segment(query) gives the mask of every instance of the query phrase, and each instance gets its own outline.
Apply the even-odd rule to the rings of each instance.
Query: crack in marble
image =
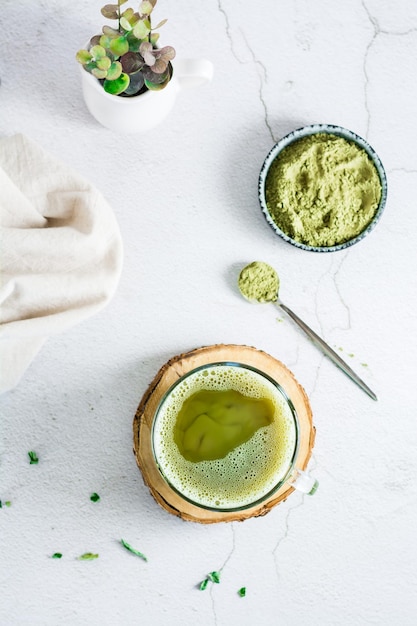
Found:
[[[323,362],[324,358],[324,354],[319,363],[315,369],[316,369],[315,376],[310,390],[308,395],[310,399],[314,395],[317,389],[318,384],[321,372],[321,366]]]
[[[410,174],[417,174],[417,169],[410,169],[402,167],[397,167],[399,168],[393,168],[389,170],[388,171],[389,174],[399,173]]]
[[[242,62],[239,58],[235,52],[234,48],[233,39],[231,35],[229,19],[228,20],[228,15],[226,11],[223,7],[221,0],[218,0],[218,8],[219,12],[223,15],[225,22],[226,27],[225,30],[227,38],[229,41],[232,54],[236,60],[237,62],[241,64]]]
[[[309,498],[308,494],[302,494],[300,502],[299,502],[293,506],[288,508],[285,518],[284,523],[285,525],[284,532],[281,538],[280,537],[272,551],[272,553],[277,577],[278,581],[280,577],[279,570],[279,565],[277,561],[277,553],[282,543],[288,538],[290,531],[290,522],[289,522],[292,512],[302,507],[305,503],[305,497]],[[308,465],[309,465],[308,469],[309,473],[317,469],[318,465],[316,458],[313,452],[312,453]]]
[[[364,104],[367,118],[365,138],[368,139],[371,123],[371,113],[369,105],[369,97],[368,93],[369,83],[369,76],[367,68],[369,54],[379,34],[379,26],[375,18],[371,14],[364,0],[362,0],[362,6],[373,28],[373,34],[366,47],[363,62],[363,71],[365,80],[364,89]]]
[[[321,283],[330,274],[336,293],[340,302],[347,314],[348,322],[346,326],[334,326],[331,330],[338,328],[342,330],[349,330],[351,327],[351,318],[349,305],[344,300],[341,294],[341,290],[337,280],[339,272],[340,272],[349,254],[349,250],[346,250],[337,266],[335,270],[332,271],[332,267],[337,260],[333,259],[329,268],[324,271],[319,279],[314,298],[314,310],[316,319],[320,329],[320,333],[324,340],[326,341],[323,325],[320,320],[318,291]]]
[[[222,566],[218,570],[221,574],[225,568],[232,557],[235,551],[236,546],[236,542],[235,527],[233,522],[231,521],[230,526],[232,533],[232,546],[229,553],[225,559]],[[210,594],[211,599],[214,622],[216,626],[218,623],[217,613],[216,610],[215,601],[213,593],[215,585],[211,585]]]
[[[413,33],[417,33],[417,27],[413,27],[403,31],[392,31],[381,28],[376,17],[370,11],[365,0],[362,0],[361,4],[373,28],[373,34],[366,48],[363,61],[363,71],[365,79],[364,90],[364,102],[367,118],[365,138],[368,139],[371,123],[371,112],[369,104],[369,84],[370,80],[367,68],[369,55],[372,48],[380,35],[393,36],[398,37],[407,36]]]
[[[343,330],[351,330],[351,319],[350,308],[343,298],[341,292],[338,281],[338,276],[349,254],[349,251],[347,251],[342,257],[339,265],[333,274],[333,277],[332,277],[335,289],[336,292],[342,305],[345,309],[347,314],[347,327],[334,327],[336,328],[340,328]]]
[[[258,73],[260,84],[258,93],[261,104],[264,110],[264,121],[273,142],[276,143],[277,141],[273,133],[271,126],[269,122],[269,115],[267,105],[263,95],[263,87],[267,80],[267,71],[265,66],[256,56],[244,34],[242,33],[244,40],[252,58],[252,60],[255,66],[261,69],[263,77]]]
[[[267,80],[267,70],[265,65],[257,58],[246,37],[243,31],[241,31],[243,39],[252,58],[252,62],[258,70],[259,84],[258,96],[264,112],[264,122],[273,142],[276,143],[277,140],[274,136],[269,120],[269,115],[267,105],[263,93],[263,87]],[[242,60],[235,51],[228,15],[222,4],[221,0],[218,0],[218,9],[222,14],[225,20],[225,32],[230,45],[231,53],[240,65],[246,65],[249,63]]]
[[[232,546],[230,551],[219,571],[222,572],[232,557],[234,553],[236,545],[235,526],[233,522],[231,522],[230,525],[232,533]]]
[[[279,569],[279,565],[277,561],[277,554],[280,547],[284,541],[288,538],[290,531],[290,522],[289,522],[292,512],[303,506],[305,498],[305,494],[303,494],[301,498],[300,502],[293,506],[288,508],[286,514],[284,521],[284,532],[282,536],[278,540],[275,546],[272,551],[272,555],[274,563],[277,579],[279,582],[280,576]]]

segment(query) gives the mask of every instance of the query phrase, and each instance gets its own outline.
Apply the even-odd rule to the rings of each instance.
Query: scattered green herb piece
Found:
[[[355,356],[354,353],[349,353],[348,356],[352,358]]]
[[[10,507],[11,505],[11,501],[6,501],[4,502],[5,506]]]
[[[147,557],[142,553],[134,548],[128,543],[125,540],[121,539],[121,543],[127,550],[143,559],[145,561],[147,561]]]
[[[246,587],[243,587],[238,590],[238,595],[241,597],[245,597],[246,593]]]
[[[360,364],[364,367],[368,367],[368,364],[366,363],[362,363]]]
[[[100,500],[100,496],[96,493],[95,492],[91,494],[90,499],[91,501],[96,502]]]
[[[62,553],[57,552],[53,554],[51,558],[55,559],[59,559],[62,558]]]
[[[92,560],[98,558],[99,556],[98,554],[90,553],[92,552],[88,552],[78,557],[78,560]]]
[[[28,454],[30,460],[30,464],[36,464],[40,461],[39,460],[37,456],[36,452],[32,451],[29,451]]]
[[[208,574],[208,579],[214,583],[220,583],[220,572],[214,571]]]
[[[216,571],[212,571],[214,572],[209,573],[205,579],[200,583],[199,588],[200,590],[204,591],[207,587],[209,582],[218,583],[220,583],[220,572]]]

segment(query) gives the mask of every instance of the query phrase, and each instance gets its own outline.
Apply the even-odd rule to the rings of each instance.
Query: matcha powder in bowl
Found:
[[[262,210],[268,222],[279,236],[296,246],[308,250],[325,252],[343,249],[363,239],[376,225],[385,206],[387,191],[386,175],[380,159],[367,142],[354,133],[338,126],[324,125],[312,125],[294,131],[277,143],[265,159],[259,178],[259,198]]]

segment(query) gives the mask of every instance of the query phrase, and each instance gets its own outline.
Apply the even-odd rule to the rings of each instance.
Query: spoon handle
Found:
[[[284,304],[279,301],[276,304],[287,313],[312,340],[323,352],[327,356],[346,374],[374,400],[377,400],[377,396],[337,353],[325,343],[325,341],[319,336],[305,323],[290,309]]]

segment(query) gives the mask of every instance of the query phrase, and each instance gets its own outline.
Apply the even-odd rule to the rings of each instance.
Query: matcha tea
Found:
[[[174,428],[174,440],[182,456],[189,461],[195,462],[221,459],[240,445],[248,441],[259,428],[271,424],[274,418],[275,409],[272,401],[267,398],[252,398],[234,390],[199,390],[185,400],[177,416]]]
[[[286,400],[274,384],[257,372],[240,366],[221,364],[200,368],[179,382],[163,402],[154,421],[153,432],[153,443],[156,460],[167,481],[186,498],[203,507],[228,510],[248,506],[262,498],[278,485],[289,469],[296,449],[296,426],[292,412]]]

